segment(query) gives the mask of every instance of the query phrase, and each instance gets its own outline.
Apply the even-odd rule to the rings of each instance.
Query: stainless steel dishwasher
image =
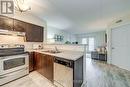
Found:
[[[62,58],[57,58],[59,57],[55,58],[54,67],[54,84],[58,87],[73,87],[73,61],[64,59]]]

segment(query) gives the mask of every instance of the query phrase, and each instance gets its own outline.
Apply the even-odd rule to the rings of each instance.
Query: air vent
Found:
[[[124,20],[120,20],[116,21],[116,23],[119,23],[123,21]]]

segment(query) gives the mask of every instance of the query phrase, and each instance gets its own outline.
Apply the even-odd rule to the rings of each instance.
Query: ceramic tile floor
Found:
[[[44,77],[39,74],[39,73],[35,71],[29,74],[29,75],[14,81],[7,84],[3,86],[0,87],[55,87],[51,82]]]

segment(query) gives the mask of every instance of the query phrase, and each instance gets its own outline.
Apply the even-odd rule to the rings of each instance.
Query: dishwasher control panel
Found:
[[[71,60],[64,59],[62,58],[56,57],[54,61],[56,63],[63,65],[67,67],[73,68],[74,62]]]

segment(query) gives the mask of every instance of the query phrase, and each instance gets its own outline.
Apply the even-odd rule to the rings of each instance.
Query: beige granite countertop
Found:
[[[53,56],[62,58],[75,61],[80,58],[84,55],[84,52],[78,51],[65,50],[61,50],[60,49],[61,53],[55,53],[43,52],[51,49],[43,49],[41,50],[26,50],[29,52],[36,52],[44,54],[51,55]]]

